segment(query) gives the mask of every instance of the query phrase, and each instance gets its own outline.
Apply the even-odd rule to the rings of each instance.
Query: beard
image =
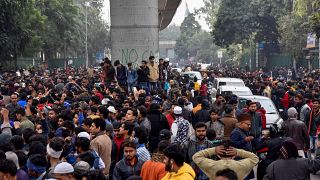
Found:
[[[205,139],[206,136],[200,135],[202,136],[197,136],[197,139],[201,141]]]
[[[166,163],[165,166],[165,171],[170,172],[171,172],[171,166],[170,162],[168,163]]]
[[[130,161],[135,157],[133,157],[129,155],[124,158],[128,161]]]

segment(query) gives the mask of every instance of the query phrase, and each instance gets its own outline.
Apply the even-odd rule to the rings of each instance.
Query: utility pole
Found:
[[[320,69],[320,36],[318,40],[319,41],[318,44],[318,52],[319,50],[318,55],[318,69]]]
[[[250,54],[249,65],[250,73],[252,70],[252,42],[250,37]]]
[[[85,4],[85,53],[86,63],[86,67],[87,69],[89,65],[88,50],[88,21],[87,23],[88,19],[88,14],[87,10],[88,12],[87,8],[91,5],[89,4],[91,3],[87,2]]]

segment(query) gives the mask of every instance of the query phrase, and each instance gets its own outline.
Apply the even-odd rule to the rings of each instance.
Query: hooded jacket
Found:
[[[165,177],[162,178],[162,180],[194,180],[196,176],[194,171],[191,166],[186,163],[184,163],[182,167],[177,171],[179,172],[168,172]]]

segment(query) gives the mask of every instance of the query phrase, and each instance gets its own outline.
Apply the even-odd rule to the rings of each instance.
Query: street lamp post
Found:
[[[87,23],[88,19],[88,12],[87,8],[90,6],[90,2],[86,2],[85,5],[85,53],[86,63],[86,67],[87,69],[89,65],[88,50],[88,21]]]
[[[317,40],[319,40],[318,45],[319,45],[318,50],[319,50],[318,55],[318,61],[319,65],[318,67],[320,70],[320,38]]]

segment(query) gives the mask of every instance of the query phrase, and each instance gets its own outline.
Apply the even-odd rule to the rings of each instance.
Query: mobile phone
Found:
[[[320,134],[318,134],[318,141],[320,141]]]

